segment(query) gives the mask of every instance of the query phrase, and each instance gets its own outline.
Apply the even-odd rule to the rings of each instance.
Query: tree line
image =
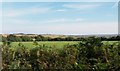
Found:
[[[49,37],[45,37],[41,35],[33,36],[35,37],[31,36],[26,36],[28,35],[24,36],[17,36],[13,34],[11,34],[6,37],[2,36],[2,42],[10,41],[11,42],[22,42],[35,41],[81,41],[87,39],[85,36],[85,38],[83,37],[76,37],[75,39],[74,35],[72,38],[72,36],[64,37],[65,38],[59,37],[53,38]],[[118,35],[119,36],[105,37],[96,37],[99,38],[103,41],[116,41],[120,40],[120,36]]]

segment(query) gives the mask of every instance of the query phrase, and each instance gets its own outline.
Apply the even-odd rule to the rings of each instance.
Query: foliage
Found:
[[[45,45],[42,46],[37,43],[37,41],[34,41],[33,43],[36,47],[32,49],[29,49],[26,47],[21,43],[20,42],[16,48],[17,49],[11,49],[11,47],[7,45],[3,44],[2,47],[2,57],[3,59],[2,64],[4,69],[31,69],[35,70],[44,69],[80,69],[84,70],[86,69],[97,70],[104,69],[108,70],[119,71],[120,69],[120,52],[119,50],[120,44],[119,44],[120,42],[117,42],[111,45],[112,44],[102,44],[102,42],[100,38],[92,37],[88,37],[90,38],[83,39],[83,41],[82,41],[77,44],[70,45],[70,44],[66,45],[61,49],[56,48],[58,47],[52,47]]]
[[[6,37],[2,36],[2,40],[3,42],[7,41],[14,42],[21,42],[34,41],[79,41],[86,40],[88,38],[90,37],[77,37],[73,36],[59,37],[54,38],[50,37],[45,37],[41,35],[33,36],[21,35],[23,36],[17,36],[13,34],[11,34]],[[120,36],[118,35],[119,36],[105,37],[96,37],[102,40],[103,41],[116,41],[120,40]]]

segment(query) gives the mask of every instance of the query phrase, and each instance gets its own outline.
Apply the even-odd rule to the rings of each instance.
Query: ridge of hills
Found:
[[[65,37],[88,37],[92,36],[101,37],[107,37],[120,36],[120,34],[92,34],[88,35],[90,34],[86,35],[66,35],[52,34],[31,34],[17,33],[13,33],[13,35],[18,36],[27,36],[34,37],[40,35],[44,36],[45,37],[57,38],[58,37],[64,38]],[[6,37],[11,34],[0,34],[0,36]]]

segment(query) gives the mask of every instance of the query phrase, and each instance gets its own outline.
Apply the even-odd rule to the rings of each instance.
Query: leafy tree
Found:
[[[6,42],[7,40],[7,38],[3,36],[2,37],[2,42]]]
[[[41,41],[45,38],[41,35],[39,35],[35,37],[36,41]]]
[[[68,41],[73,41],[75,39],[72,37],[66,37],[65,40]]]
[[[32,38],[28,36],[21,36],[20,39],[21,37],[22,41],[26,42],[27,41],[33,41],[33,38]]]
[[[16,36],[12,34],[11,34],[7,36],[7,41],[15,42],[16,40]]]

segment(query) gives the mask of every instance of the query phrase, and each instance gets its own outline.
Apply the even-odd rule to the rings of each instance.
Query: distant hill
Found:
[[[109,37],[118,36],[118,34],[99,34],[95,35],[71,35],[69,36],[81,37],[88,37],[92,36],[101,37]],[[120,36],[120,35],[119,34],[119,36]]]
[[[76,37],[74,38],[83,37],[88,37],[92,36],[101,37],[109,37],[118,36],[118,34],[104,34],[90,35],[63,35],[49,34],[29,34],[19,33],[15,33],[12,35],[19,36],[27,36],[34,37],[38,35],[41,35],[45,37],[55,38],[59,37],[63,38],[68,37]],[[0,36],[8,37],[7,36],[11,34],[0,34]],[[119,36],[120,36],[120,35],[119,34]]]

